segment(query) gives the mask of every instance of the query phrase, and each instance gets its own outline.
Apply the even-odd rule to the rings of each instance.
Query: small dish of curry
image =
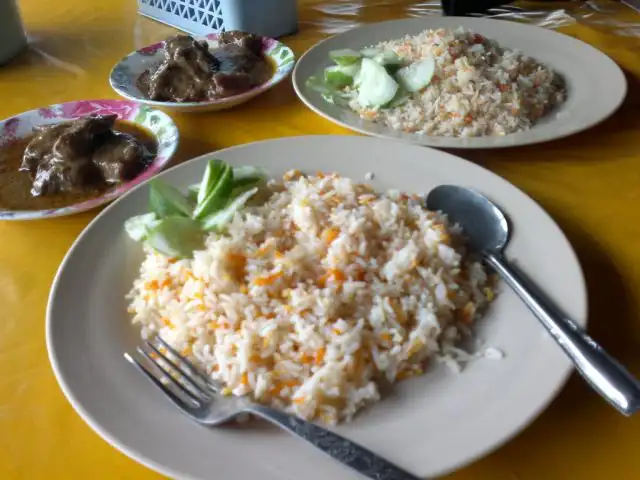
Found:
[[[123,100],[97,100],[65,103],[27,112],[0,123],[0,220],[44,218],[72,214],[91,209],[116,198],[159,171],[168,163],[177,146],[179,132],[170,117],[163,112]]]
[[[230,31],[218,34],[210,34],[205,37],[193,37],[186,35],[177,35],[134,52],[123,59],[115,66],[110,75],[110,83],[116,92],[128,99],[177,111],[220,110],[241,104],[268,90],[286,78],[293,69],[295,58],[291,49],[274,39],[237,31]]]

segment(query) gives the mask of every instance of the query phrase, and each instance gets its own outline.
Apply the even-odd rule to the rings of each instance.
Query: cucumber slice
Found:
[[[264,169],[253,166],[234,167],[233,169],[234,187],[243,186],[247,184],[252,184],[266,179],[266,173]],[[187,187],[187,189],[189,196],[197,194],[200,190],[201,183],[193,184]],[[206,169],[205,174],[206,176]]]
[[[399,88],[394,98],[388,103],[381,108],[388,109],[395,108],[400,106],[407,102],[410,98],[410,94],[403,89]]]
[[[172,257],[180,258],[191,257],[194,251],[204,248],[204,233],[198,222],[192,219],[184,217],[171,216],[163,219],[156,225],[152,228],[148,230],[147,238],[147,242],[153,249],[162,254]]]
[[[197,198],[200,188],[200,184],[194,184],[187,187],[187,199],[195,205],[197,202]]]
[[[203,201],[198,204],[193,212],[193,218],[197,219],[201,219],[215,212],[226,205],[233,189],[233,169],[229,166],[224,164],[222,173],[214,188]]]
[[[341,70],[342,67],[338,66],[333,66],[325,69],[324,74],[324,78],[326,83],[336,88],[340,88],[353,84],[353,77],[345,74]]]
[[[206,231],[213,231],[218,232],[222,231],[227,224],[232,220],[234,216],[246,203],[251,197],[257,193],[258,188],[253,188],[246,191],[238,196],[228,205],[223,209],[205,218],[202,222],[202,228]]]
[[[332,88],[328,86],[324,80],[319,78],[316,76],[312,76],[307,79],[305,83],[306,87],[321,94],[328,94],[332,93]]]
[[[336,64],[341,65],[350,65],[355,63],[362,57],[361,53],[355,50],[349,49],[340,49],[340,50],[329,51],[329,56]]]
[[[160,222],[155,213],[150,213],[132,217],[126,220],[124,224],[124,228],[129,237],[135,241],[142,241],[147,236],[148,230],[154,228]]]
[[[245,166],[241,167],[233,168],[234,189],[240,187],[248,185],[254,186],[254,184],[262,182],[266,179],[266,174],[264,170],[260,168],[252,166]]]
[[[404,62],[399,55],[392,51],[388,50],[378,54],[372,59],[384,67],[391,65],[402,65]]]
[[[396,72],[395,77],[399,84],[408,92],[416,92],[426,87],[430,82],[434,75],[436,66],[435,61],[431,56],[402,68]]]
[[[350,65],[342,66],[338,66],[340,72],[350,77],[355,77],[360,70],[361,67],[360,62]]]
[[[215,186],[221,175],[223,170],[224,163],[220,160],[215,159],[208,162],[203,176],[197,196],[197,204],[201,203]]]
[[[363,56],[367,58],[373,58],[382,53],[382,50],[378,48],[372,47],[368,47],[361,50],[362,57]]]
[[[389,50],[378,54],[372,59],[381,65],[386,69],[389,74],[393,76],[397,71],[405,65],[404,60],[398,55],[394,52]]]
[[[150,190],[149,197],[151,210],[160,218],[175,215],[179,215],[187,217],[191,216],[193,207],[190,201],[177,189],[159,180],[153,180],[150,184]]]
[[[358,103],[364,107],[379,107],[384,105],[391,101],[396,95],[398,88],[398,84],[387,72],[380,64],[373,60],[363,57],[361,69],[358,75],[359,88],[358,89]]]

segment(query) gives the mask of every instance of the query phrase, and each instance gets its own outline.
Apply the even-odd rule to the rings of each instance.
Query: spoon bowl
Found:
[[[478,252],[500,252],[509,241],[509,224],[503,212],[484,196],[470,189],[453,185],[440,185],[429,192],[427,199],[427,207],[432,210],[437,210],[445,212],[453,223],[458,223],[463,226],[471,247]]]

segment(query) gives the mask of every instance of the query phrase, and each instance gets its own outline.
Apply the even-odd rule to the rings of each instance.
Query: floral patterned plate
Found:
[[[221,99],[196,102],[165,102],[148,100],[136,86],[136,80],[143,72],[163,59],[162,42],[156,43],[132,53],[120,61],[112,70],[110,74],[110,84],[116,92],[127,99],[150,105],[183,112],[220,110],[234,107],[247,101],[268,90],[284,80],[292,71],[295,61],[294,53],[290,48],[275,39],[263,37],[262,48],[262,53],[272,61],[275,68],[274,74],[267,82],[244,93]],[[212,49],[217,46],[218,34],[213,33],[196,39],[206,41]]]
[[[29,136],[35,126],[58,123],[83,117],[92,114],[117,114],[118,118],[143,126],[155,135],[158,145],[158,153],[152,164],[133,180],[117,187],[98,197],[76,204],[55,209],[41,210],[0,210],[0,220],[25,220],[42,219],[75,214],[92,209],[113,200],[154,175],[167,165],[177,148],[179,137],[178,130],[172,119],[166,114],[156,109],[130,101],[122,100],[85,100],[63,103],[25,112],[16,116],[0,121],[0,149],[22,138]]]

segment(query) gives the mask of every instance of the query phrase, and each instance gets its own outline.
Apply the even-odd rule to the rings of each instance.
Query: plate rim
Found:
[[[85,423],[115,449],[123,453],[133,460],[155,471],[174,478],[200,479],[183,472],[177,472],[171,468],[137,451],[135,447],[123,444],[116,436],[111,434],[105,426],[94,418],[76,397],[60,368],[52,337],[53,322],[52,317],[56,291],[59,287],[66,266],[75,250],[89,230],[96,224],[118,203],[126,201],[127,195],[140,188],[144,188],[148,180],[137,185],[98,214],[83,230],[76,238],[67,252],[54,277],[47,302],[45,329],[45,338],[48,358],[57,382],[68,402]],[[539,403],[537,407],[521,418],[517,426],[509,431],[500,435],[499,440],[485,446],[449,468],[437,472],[437,477],[456,471],[495,451],[503,446],[532,424],[548,407],[558,395],[575,369],[571,362],[558,366],[558,378],[555,383],[555,387],[547,392],[544,401]],[[525,192],[507,180],[488,169],[453,154],[432,149],[438,153],[452,158],[470,167],[483,172],[518,192],[535,205],[539,211],[557,230],[559,240],[563,242],[571,255],[570,261],[577,267],[579,286],[582,296],[581,309],[584,313],[581,318],[574,319],[579,326],[586,330],[588,323],[589,307],[588,300],[589,296],[583,269],[575,250],[558,224],[544,208]],[[310,137],[350,138],[356,141],[367,141],[365,137],[338,135],[305,135],[256,141],[206,153],[163,171],[159,175],[165,175],[188,164],[200,162],[221,152],[240,149],[247,145],[258,145],[271,142],[285,142],[290,139],[303,140]],[[389,139],[375,139],[380,142],[399,142]]]
[[[322,109],[315,106],[305,93],[305,84],[306,78],[301,78],[300,69],[304,67],[305,62],[312,52],[326,43],[348,32],[364,29],[373,28],[381,25],[425,22],[425,28],[438,28],[426,26],[426,22],[434,22],[446,17],[432,17],[410,18],[395,19],[365,24],[323,39],[310,47],[300,56],[293,69],[292,76],[292,83],[297,96],[312,112],[341,127],[360,134],[380,138],[392,139],[411,144],[426,146],[434,148],[447,148],[464,150],[473,149],[492,149],[515,148],[523,146],[534,145],[562,139],[590,129],[605,121],[617,112],[622,105],[628,94],[628,83],[623,70],[614,60],[605,53],[589,44],[571,36],[563,34],[555,30],[504,19],[466,17],[456,18],[461,23],[469,23],[490,24],[507,23],[517,28],[521,28],[543,32],[556,38],[562,38],[585,46],[608,61],[618,77],[621,86],[616,102],[611,105],[606,115],[585,125],[580,124],[559,135],[550,134],[539,137],[530,137],[510,143],[498,141],[490,145],[474,145],[478,140],[483,141],[490,139],[495,140],[526,132],[535,129],[535,125],[530,129],[523,132],[516,132],[502,137],[492,136],[467,137],[468,144],[461,141],[461,137],[434,136],[399,133],[397,137],[367,128],[372,122],[362,120],[363,126],[354,125],[333,116]],[[386,131],[391,131],[388,127],[384,127]]]
[[[159,115],[171,131],[166,134],[173,136],[174,140],[167,148],[167,155],[163,157],[161,162],[154,161],[143,171],[133,179],[100,196],[66,206],[48,209],[32,210],[18,210],[0,209],[0,221],[29,221],[49,219],[73,215],[92,210],[120,198],[158,174],[163,171],[164,167],[170,163],[180,144],[180,135],[178,127],[172,117],[162,110],[127,99],[102,99],[74,100],[52,104],[24,111],[0,120],[0,128],[11,120],[38,114],[40,112],[71,105],[80,105],[94,103],[103,104],[120,104],[124,106],[129,106],[132,110],[129,114],[134,115],[146,109],[148,114]],[[135,119],[127,118],[123,120],[138,124]],[[60,117],[60,122],[71,120]],[[154,133],[154,138],[159,139]]]
[[[289,46],[275,38],[262,36],[263,40],[269,43],[271,49],[280,48],[291,53],[292,61],[282,66],[282,73],[280,77],[276,78],[277,69],[268,81],[243,93],[224,98],[197,102],[172,102],[152,100],[132,95],[119,88],[114,79],[114,73],[119,66],[124,64],[131,59],[143,55],[139,51],[150,48],[163,42],[156,42],[131,52],[116,62],[110,71],[108,77],[111,88],[119,95],[128,100],[161,108],[179,110],[186,110],[203,109],[213,107],[235,106],[245,102],[271,89],[285,80],[291,75],[297,62],[295,53]],[[219,34],[214,33],[203,35],[190,35],[197,40],[215,41]]]

